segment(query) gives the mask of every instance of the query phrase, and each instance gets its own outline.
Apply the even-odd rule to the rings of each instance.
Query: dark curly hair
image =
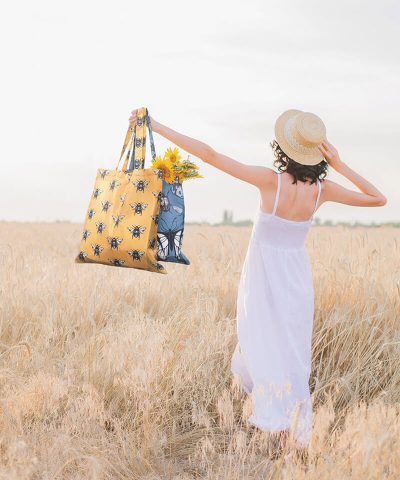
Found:
[[[310,179],[310,184],[315,183],[318,179],[323,180],[327,175],[329,163],[325,160],[323,160],[319,163],[315,165],[304,165],[297,162],[285,154],[276,140],[274,139],[270,145],[273,150],[275,158],[273,163],[275,167],[277,167],[280,172],[286,171],[293,176],[293,183],[297,183],[298,180],[305,182]]]

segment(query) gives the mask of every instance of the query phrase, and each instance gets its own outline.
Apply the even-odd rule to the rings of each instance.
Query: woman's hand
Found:
[[[133,110],[132,109],[131,116],[129,118],[129,123],[130,123],[134,126],[136,126],[137,118],[137,109]]]
[[[340,169],[340,168],[343,164],[339,156],[339,154],[337,150],[331,143],[327,141],[328,142],[323,142],[317,146],[330,166],[336,170]]]
[[[132,110],[131,115],[129,118],[129,122],[134,126],[136,126],[137,118],[137,113],[138,109],[134,109],[136,110]],[[149,117],[153,132],[154,131],[156,131],[157,127],[157,123],[149,114]]]

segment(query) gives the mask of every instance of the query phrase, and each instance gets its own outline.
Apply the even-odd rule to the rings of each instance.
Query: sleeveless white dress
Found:
[[[247,421],[265,431],[271,432],[288,429],[293,431],[293,437],[301,446],[307,446],[310,440],[312,419],[312,407],[308,381],[311,369],[311,343],[314,309],[314,292],[309,257],[305,245],[305,240],[318,204],[321,190],[320,181],[317,179],[318,191],[314,209],[310,219],[305,221],[288,220],[276,215],[281,183],[281,174],[277,174],[278,183],[273,210],[271,214],[258,209],[242,270],[238,289],[236,322],[238,341],[231,360],[231,371],[236,381],[252,399],[253,412]]]

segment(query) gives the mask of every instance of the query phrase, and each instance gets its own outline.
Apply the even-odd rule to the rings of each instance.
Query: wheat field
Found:
[[[400,228],[312,227],[306,240],[314,275],[315,301],[312,371],[310,381],[313,403],[313,431],[307,459],[298,457],[289,443],[280,457],[271,459],[272,439],[268,433],[249,428],[246,419],[250,414],[250,399],[234,384],[230,371],[230,361],[236,342],[235,304],[239,278],[252,227],[186,225],[183,250],[192,262],[190,266],[165,263],[168,275],[102,265],[74,263],[83,226],[69,223],[23,223],[1,222],[1,243],[0,365],[1,379],[0,424],[0,479],[139,479],[143,480],[236,479],[398,479],[400,475]]]

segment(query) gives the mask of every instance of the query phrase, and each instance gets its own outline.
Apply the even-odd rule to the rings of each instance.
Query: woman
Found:
[[[305,246],[305,240],[315,213],[322,203],[329,201],[355,206],[373,207],[386,205],[386,198],[379,190],[340,159],[338,152],[327,140],[325,125],[317,115],[292,109],[281,114],[275,122],[275,139],[271,145],[275,156],[274,164],[279,173],[265,166],[247,165],[216,151],[207,144],[179,133],[150,118],[152,129],[189,153],[225,172],[258,188],[261,200],[256,216],[240,279],[237,300],[237,328],[238,342],[232,357],[231,368],[234,377],[247,394],[252,395],[253,413],[248,419],[249,423],[265,431],[278,433],[284,441],[292,431],[292,438],[303,447],[308,445],[311,431],[312,409],[308,382],[311,368],[311,342],[314,308],[314,293],[309,258]],[[326,179],[328,165],[351,181],[360,191],[352,190]],[[136,110],[128,120],[136,123]]]

